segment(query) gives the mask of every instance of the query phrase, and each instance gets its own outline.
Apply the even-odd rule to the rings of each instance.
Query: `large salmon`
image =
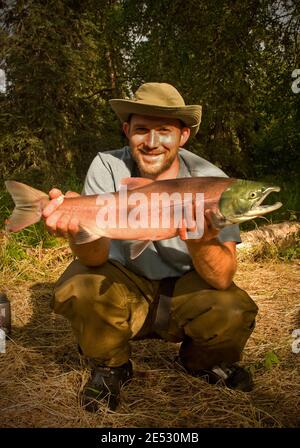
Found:
[[[216,228],[221,228],[225,226],[246,221],[273,211],[279,208],[282,204],[278,202],[272,205],[261,205],[265,198],[272,192],[280,191],[279,187],[261,182],[219,177],[193,177],[154,181],[143,178],[130,178],[123,180],[121,190],[116,193],[107,193],[96,195],[65,198],[57,210],[77,219],[81,230],[74,239],[77,244],[87,243],[103,236],[114,239],[136,240],[141,242],[133,245],[132,258],[137,257],[151,241],[166,239],[179,235],[183,226],[192,227],[191,223],[196,224],[197,231],[191,234],[191,237],[201,237],[204,212],[209,209],[212,225]],[[14,181],[5,181],[6,187],[15,201],[15,209],[6,224],[6,229],[11,232],[16,232],[40,220],[44,209],[50,200],[47,194],[24,184]]]

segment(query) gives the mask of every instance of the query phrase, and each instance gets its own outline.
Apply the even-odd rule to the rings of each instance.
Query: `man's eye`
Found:
[[[147,132],[147,129],[146,128],[138,127],[140,128],[136,128],[136,132],[143,133]]]
[[[159,129],[159,132],[164,132],[165,133],[170,132],[170,129],[166,127],[163,127]]]

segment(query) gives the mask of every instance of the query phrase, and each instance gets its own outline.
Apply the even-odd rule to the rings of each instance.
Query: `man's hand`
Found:
[[[197,231],[196,222],[194,228],[187,228],[186,220],[183,220],[182,226],[179,230],[179,234],[180,238],[184,241],[189,240],[190,243],[206,243],[211,240],[215,239],[219,233],[219,229],[214,228],[211,223],[211,214],[214,213],[210,210],[206,210],[204,214],[204,227],[202,236],[199,238],[189,238],[189,233],[193,233]]]
[[[43,211],[43,215],[45,222],[47,228],[50,233],[67,238],[74,237],[79,231],[79,223],[78,218],[70,216],[70,215],[59,209],[65,198],[76,197],[81,195],[75,192],[67,192],[64,196],[59,189],[54,188],[49,192],[49,196],[51,199],[50,203],[47,205]]]
[[[51,200],[49,204],[45,208],[43,212],[43,216],[46,222],[46,226],[50,233],[67,238],[69,241],[70,247],[74,255],[77,256],[81,263],[88,266],[98,266],[106,262],[108,258],[110,246],[110,239],[103,237],[84,244],[75,244],[74,238],[79,231],[79,219],[71,216],[58,207],[63,203],[64,198],[68,198],[80,196],[77,192],[67,192],[64,196],[59,189],[52,189],[49,193]]]

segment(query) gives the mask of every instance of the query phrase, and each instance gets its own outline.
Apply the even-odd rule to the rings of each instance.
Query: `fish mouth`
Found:
[[[262,205],[263,202],[270,193],[274,192],[278,192],[280,191],[280,187],[274,186],[266,188],[266,189],[260,198],[255,202],[253,204],[250,209],[246,212],[244,212],[240,219],[241,221],[245,221],[246,219],[245,218],[251,219],[262,216],[267,213],[273,212],[274,211],[278,209],[282,206],[282,202],[277,202],[273,204],[269,205]],[[239,217],[235,217],[235,221],[239,221]]]
[[[273,204],[269,205],[261,205],[268,195],[273,192],[278,192],[280,191],[280,187],[275,186],[273,187],[268,187],[262,195],[262,196],[257,202],[253,204],[251,208],[246,215],[250,216],[254,215],[259,216],[257,215],[268,213],[278,209],[282,206],[282,202],[277,202]]]

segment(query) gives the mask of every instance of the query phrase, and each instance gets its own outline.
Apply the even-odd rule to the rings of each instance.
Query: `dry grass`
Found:
[[[300,423],[300,354],[291,353],[292,331],[300,326],[299,277],[299,263],[270,261],[255,262],[244,260],[240,264],[236,279],[237,284],[248,291],[260,307],[256,328],[246,347],[243,363],[255,370],[255,389],[247,394],[209,385],[202,380],[187,375],[173,362],[178,349],[178,345],[155,340],[135,342],[133,346],[133,356],[135,376],[131,384],[122,390],[122,403],[117,412],[110,412],[104,407],[96,414],[88,414],[78,404],[78,393],[88,376],[88,371],[80,361],[68,322],[61,317],[53,314],[49,307],[52,284],[68,264],[71,258],[66,247],[43,249],[38,247],[31,250],[28,259],[20,260],[16,266],[4,267],[0,275],[0,289],[5,291],[11,300],[13,320],[12,340],[8,341],[6,354],[0,354],[0,399],[1,427],[199,427],[297,427]],[[281,363],[268,369],[263,365],[268,352],[275,352]]]

